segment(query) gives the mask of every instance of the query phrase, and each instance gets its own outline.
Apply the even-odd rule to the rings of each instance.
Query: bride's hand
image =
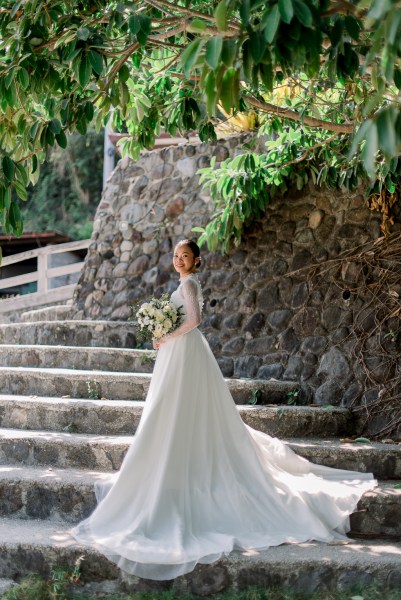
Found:
[[[160,346],[166,342],[165,338],[158,338],[160,339],[153,338],[152,342],[153,344],[153,348],[156,350],[160,348]]]

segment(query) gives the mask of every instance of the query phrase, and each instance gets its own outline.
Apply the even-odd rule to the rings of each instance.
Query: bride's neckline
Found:
[[[196,273],[189,273],[191,274],[184,276],[186,277],[180,277],[179,281],[182,282],[191,277],[195,277],[197,280],[197,276]]]

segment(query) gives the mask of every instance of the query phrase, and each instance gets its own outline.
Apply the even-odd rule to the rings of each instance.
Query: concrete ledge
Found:
[[[122,321],[95,321],[79,320],[43,321],[28,323],[0,324],[0,344],[24,344],[29,345],[33,344],[101,347],[135,348],[136,344],[135,330],[132,322]]]
[[[295,545],[283,545],[263,551],[234,552],[211,565],[200,565],[191,573],[170,582],[154,582],[121,575],[117,568],[94,550],[78,547],[68,534],[68,527],[54,523],[0,519],[0,577],[12,579],[33,573],[48,576],[51,569],[57,565],[71,565],[82,553],[85,559],[82,564],[82,582],[118,580],[122,592],[156,591],[163,589],[173,589],[179,593],[194,593],[205,596],[227,591],[243,591],[255,587],[267,589],[278,586],[306,593],[318,591],[345,591],[354,587],[378,583],[389,589],[399,587],[401,583],[401,544],[388,542],[355,541],[346,545],[332,545],[313,542]]]
[[[33,345],[10,345],[0,345],[0,367],[48,368],[77,369],[124,372],[133,373],[137,372],[144,373],[151,373],[156,355],[155,351],[132,349],[67,346]]]
[[[26,431],[11,429],[2,429],[0,433],[0,465],[45,465],[63,468],[79,468],[106,471],[119,469],[123,458],[132,440],[132,436],[106,436],[55,432],[33,431]],[[315,463],[339,468],[364,472],[373,472],[378,479],[401,479],[401,445],[373,444],[347,444],[334,440],[323,440],[306,439],[300,440],[284,440],[294,451]]]
[[[150,374],[144,373],[133,374],[95,370],[86,370],[51,368],[0,367],[0,393],[48,396],[58,397],[66,395],[77,398],[89,398],[91,393],[110,399],[144,400],[150,383]]]
[[[70,314],[71,310],[71,304],[60,304],[41,308],[33,310],[29,310],[22,313],[20,318],[20,322],[25,322],[50,321],[63,320],[68,318]]]
[[[0,471],[0,517],[10,517],[24,519],[38,519],[76,523],[89,515],[96,505],[94,490],[95,481],[109,478],[111,473],[72,469],[68,470],[42,467],[29,467],[1,466]],[[358,505],[358,509],[351,517],[351,532],[368,537],[389,536],[401,539],[401,489],[394,489],[395,482],[381,482],[379,487],[365,494]]]
[[[0,394],[0,427],[34,430],[61,431],[107,435],[130,434],[135,433],[144,405],[144,401],[93,400],[41,397],[32,397]],[[274,436],[286,437],[317,436],[323,431],[331,435],[351,434],[352,428],[350,413],[347,409],[335,408],[281,406],[275,407],[236,405],[244,422],[254,428]]]
[[[329,439],[320,439],[315,441],[306,439],[301,440],[289,440],[290,447],[297,453],[317,464],[323,464],[328,466],[364,472],[373,472],[377,478],[384,479],[401,479],[401,444],[365,443],[343,443],[337,440]]]
[[[131,373],[109,372],[101,370],[87,370],[52,368],[6,367],[0,367],[0,393],[7,394],[50,396],[54,397],[67,396],[75,398],[90,398],[89,381],[90,387],[99,398],[126,400],[144,400],[148,390],[151,377],[150,373]],[[254,388],[261,391],[261,402],[273,401],[277,403],[285,400],[288,391],[297,388],[297,383],[273,380],[235,379],[227,378],[226,382],[234,399],[237,404],[247,404],[252,397]]]

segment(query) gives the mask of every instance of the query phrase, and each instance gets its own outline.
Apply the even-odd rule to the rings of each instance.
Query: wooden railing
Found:
[[[0,312],[8,312],[14,309],[33,307],[54,302],[58,302],[72,298],[75,284],[51,288],[49,283],[52,278],[80,272],[84,264],[82,261],[56,267],[49,267],[49,258],[55,254],[87,249],[90,243],[90,239],[42,247],[3,258],[0,268],[0,290],[4,290],[28,283],[37,282],[37,291],[27,294],[5,299],[0,299]],[[25,274],[2,278],[2,268],[37,257],[37,270]]]

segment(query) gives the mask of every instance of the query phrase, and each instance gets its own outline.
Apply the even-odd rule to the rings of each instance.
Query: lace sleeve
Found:
[[[197,327],[201,321],[201,314],[198,296],[198,287],[195,281],[186,278],[181,285],[181,290],[184,301],[184,306],[186,315],[183,323],[176,329],[164,337],[164,340],[168,341],[172,339],[185,334]]]

